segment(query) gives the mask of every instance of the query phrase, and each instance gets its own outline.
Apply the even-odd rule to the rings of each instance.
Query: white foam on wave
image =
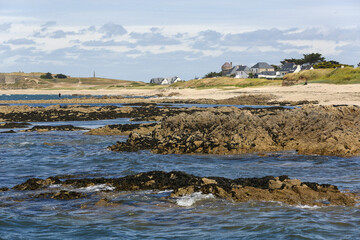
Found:
[[[165,190],[157,192],[160,194],[163,193],[171,193],[174,191],[172,190]]]
[[[176,200],[177,205],[185,207],[189,207],[193,205],[197,202],[202,200],[211,199],[215,198],[213,194],[203,194],[200,192],[197,192],[181,197]]]
[[[294,207],[302,209],[317,209],[321,208],[321,206],[317,206],[303,205],[295,205]]]
[[[78,189],[85,192],[94,192],[110,190],[111,191],[115,189],[115,187],[105,184],[100,184],[98,185],[90,186]]]

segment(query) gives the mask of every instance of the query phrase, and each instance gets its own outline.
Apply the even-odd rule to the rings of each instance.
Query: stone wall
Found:
[[[15,75],[10,75],[0,74],[0,84],[15,84],[20,82],[20,80],[24,77]]]

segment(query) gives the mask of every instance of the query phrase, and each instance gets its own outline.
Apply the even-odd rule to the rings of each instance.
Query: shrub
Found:
[[[40,76],[40,78],[45,79],[53,79],[53,77],[51,73],[49,72],[45,74]]]
[[[222,76],[222,72],[217,72],[219,73],[215,72],[211,72],[207,74],[203,77],[206,78],[212,78]]]
[[[62,79],[68,78],[67,77],[67,76],[63,74],[60,73],[60,74],[55,75],[55,78]]]

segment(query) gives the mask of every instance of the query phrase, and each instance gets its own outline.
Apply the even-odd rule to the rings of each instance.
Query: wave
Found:
[[[185,207],[189,207],[193,205],[197,202],[203,200],[209,199],[213,199],[215,198],[213,194],[203,194],[200,192],[196,192],[189,195],[186,195],[177,199],[176,201],[177,205]]]

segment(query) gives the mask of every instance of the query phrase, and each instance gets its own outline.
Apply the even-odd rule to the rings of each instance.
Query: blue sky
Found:
[[[211,0],[133,0],[129,1],[91,0],[64,1],[46,0],[14,0],[10,1],[0,0],[0,72],[22,71],[26,72],[37,71],[68,74],[72,76],[91,76],[95,69],[97,76],[148,82],[153,77],[166,77],[176,75],[186,80],[202,76],[211,71],[219,71],[222,64],[226,61],[251,66],[260,61],[265,61],[271,64],[279,64],[284,58],[301,57],[303,53],[319,52],[329,60],[334,60],[353,65],[360,62],[360,1],[356,0],[335,1],[331,0],[304,1],[275,0],[271,1]]]

